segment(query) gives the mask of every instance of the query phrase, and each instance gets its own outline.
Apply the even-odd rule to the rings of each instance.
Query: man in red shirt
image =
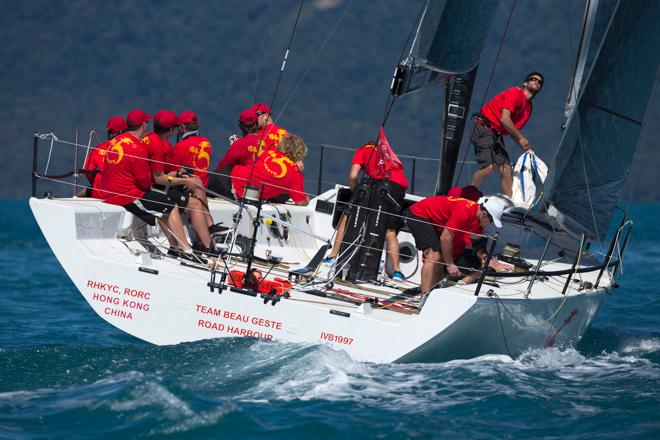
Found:
[[[105,157],[104,166],[104,177],[99,191],[103,194],[104,202],[121,206],[150,225],[155,225],[157,221],[165,232],[169,228],[176,238],[182,252],[180,256],[188,260],[195,261],[196,257],[192,254],[192,249],[186,240],[181,219],[178,210],[174,209],[176,202],[164,193],[152,190],[152,175],[148,159],[148,152],[140,140],[144,135],[148,126],[148,122],[153,117],[140,110],[132,110],[127,117],[127,132],[116,137],[110,141]]]
[[[287,130],[275,124],[272,115],[271,107],[263,103],[257,103],[252,106],[258,117],[258,130],[257,135],[260,140],[262,149],[277,149],[279,142],[283,137],[287,135]]]
[[[194,193],[202,189],[202,183],[198,176],[178,177],[175,172],[165,173],[165,157],[172,147],[168,139],[172,135],[179,124],[178,116],[172,110],[161,110],[154,115],[154,130],[148,134],[142,139],[142,143],[147,150],[154,188],[162,192],[169,183],[171,186],[168,194],[172,200],[176,200],[178,207],[187,208],[191,218],[191,224],[199,240],[206,250],[210,247],[211,241],[205,214],[205,208],[199,198],[189,198],[187,192]],[[176,238],[166,232],[166,236],[172,248],[177,246]]]
[[[125,118],[118,116],[113,116],[108,120],[106,125],[107,131],[107,140],[95,147],[88,155],[84,165],[85,175],[92,186],[85,189],[79,196],[99,198],[102,198],[97,189],[100,187],[102,179],[101,174],[102,174],[104,158],[109,141],[126,130],[127,127]]]
[[[180,140],[169,152],[166,156],[166,171],[181,173],[181,168],[189,170],[200,179],[202,184],[192,192],[192,196],[201,202],[203,216],[207,229],[213,225],[213,220],[208,209],[208,204],[205,189],[208,185],[208,171],[210,164],[212,152],[211,142],[206,137],[199,135],[199,117],[193,112],[187,109],[178,116]],[[203,245],[207,246],[205,238],[199,237]],[[201,223],[195,226],[195,230],[202,229]],[[198,217],[191,218],[194,225]]]
[[[483,167],[474,173],[471,184],[479,187],[493,169],[497,168],[501,175],[501,187],[506,196],[512,197],[512,172],[510,160],[503,142],[503,136],[510,135],[523,151],[531,151],[530,141],[520,131],[525,125],[532,113],[532,105],[531,101],[541,89],[543,85],[543,75],[538,72],[531,72],[526,77],[522,87],[513,87],[497,95],[489,102],[484,105],[475,120],[475,124],[470,140],[474,147],[477,162]]]
[[[358,148],[354,154],[348,177],[348,186],[354,191],[358,183],[358,174],[362,170],[373,179],[377,175],[376,166],[378,159],[375,153],[376,142],[369,141],[362,146]],[[387,215],[385,238],[387,246],[387,250],[393,270],[391,277],[398,280],[404,280],[405,276],[400,272],[399,245],[396,232],[401,228],[401,208]],[[324,264],[331,264],[339,253],[345,234],[348,218],[352,211],[353,200],[351,200],[338,224],[335,239],[331,253],[328,258],[323,260]],[[408,186],[408,182],[402,169],[391,170],[391,174],[388,179],[394,188],[391,195],[400,207],[405,197],[405,192]]]
[[[501,217],[505,207],[502,201],[492,197],[487,199],[481,204],[467,199],[445,196],[433,196],[420,201],[411,206],[406,214],[406,221],[415,240],[417,249],[422,251],[423,259],[420,288],[422,293],[429,291],[443,276],[445,265],[449,275],[453,277],[460,276],[461,272],[454,261],[463,253],[464,247],[472,247],[470,234],[482,234],[485,226],[493,222],[498,229],[502,226]]]
[[[230,175],[234,166],[251,166],[258,155],[262,153],[258,146],[260,140],[256,133],[258,130],[258,117],[253,109],[242,110],[237,123],[243,134],[243,137],[233,142],[216,167],[214,172],[209,178],[209,189],[226,197],[234,198],[231,189],[231,180]]]
[[[247,185],[255,187],[261,192],[263,186],[262,200],[276,202],[291,198],[296,205],[307,206],[309,199],[304,189],[304,181],[302,171],[304,167],[303,162],[308,150],[302,139],[295,134],[288,134],[281,139],[277,150],[270,150],[264,151],[253,165],[238,165],[234,167],[231,174],[233,188],[238,198],[242,198],[245,193],[245,189]]]

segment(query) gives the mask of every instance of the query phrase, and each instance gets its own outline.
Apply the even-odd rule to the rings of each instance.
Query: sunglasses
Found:
[[[538,85],[543,85],[543,80],[539,78],[535,77],[533,77],[528,80],[529,81],[534,81],[538,83],[540,84]]]

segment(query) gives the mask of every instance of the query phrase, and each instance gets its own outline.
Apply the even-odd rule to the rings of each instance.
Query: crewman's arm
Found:
[[[448,228],[444,228],[440,236],[441,252],[443,259],[447,266],[448,273],[452,276],[460,276],[460,271],[454,263],[453,256],[453,243],[454,235],[452,231]]]
[[[502,111],[500,121],[502,125],[512,137],[517,144],[525,151],[527,151],[531,149],[530,143],[528,139],[524,137],[520,130],[516,128],[511,118],[511,111],[505,108]]]
[[[348,178],[348,184],[352,191],[353,190],[354,190],[357,185],[358,181],[358,176],[361,169],[361,166],[358,164],[353,164],[350,169],[349,171]]]

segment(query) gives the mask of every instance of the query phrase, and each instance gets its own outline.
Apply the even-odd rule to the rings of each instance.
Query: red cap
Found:
[[[154,117],[154,121],[158,123],[161,127],[165,128],[169,128],[176,127],[179,123],[179,119],[175,112],[168,110],[162,110],[157,112]]]
[[[180,124],[198,124],[198,116],[193,112],[189,110],[186,110],[179,115],[178,119]]]
[[[135,109],[130,112],[127,117],[126,122],[129,127],[138,127],[144,123],[152,119],[152,115],[147,114],[143,110],[139,109]]]
[[[257,122],[258,118],[256,111],[251,108],[247,109],[246,109],[241,112],[239,118],[239,122],[240,122],[247,125],[251,125]]]
[[[470,200],[474,201],[478,201],[481,196],[482,198],[483,194],[476,186],[472,185],[469,185],[464,187],[461,190],[461,197]]]
[[[107,129],[107,132],[112,133],[120,133],[127,129],[127,125],[126,121],[123,117],[119,116],[113,116],[108,120],[106,125]]]
[[[263,103],[257,103],[253,105],[251,109],[255,111],[257,114],[264,113],[272,114],[271,108],[267,105]]]

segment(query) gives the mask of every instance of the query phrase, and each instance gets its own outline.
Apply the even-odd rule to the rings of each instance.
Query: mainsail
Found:
[[[619,1],[615,4],[604,32],[591,32],[586,54],[584,79],[578,83],[578,98],[569,119],[545,185],[545,200],[558,210],[569,228],[599,241],[603,238],[631,166],[651,90],[658,71],[660,23],[660,2],[653,0]]]
[[[407,58],[399,64],[392,87],[393,94],[400,96],[423,88],[440,84],[448,74],[466,73],[475,69],[478,65],[482,49],[499,0],[462,1],[458,0],[427,0],[422,12],[416,34]]]
[[[414,40],[407,58],[401,61],[395,71],[391,87],[392,95],[399,96],[424,88],[438,85],[453,77],[445,91],[445,100],[442,147],[435,194],[444,194],[451,187],[472,92],[481,53],[499,0],[462,1],[458,0],[427,0],[421,13]]]

